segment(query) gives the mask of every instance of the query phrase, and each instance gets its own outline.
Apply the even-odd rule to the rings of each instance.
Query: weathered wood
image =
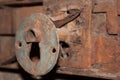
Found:
[[[6,9],[0,9],[0,34],[12,34],[12,20],[13,22],[12,15],[12,9],[8,8]]]
[[[10,37],[0,36],[0,65],[5,62],[12,58],[15,54],[15,46],[14,48],[15,41],[15,37]]]
[[[10,34],[15,34],[18,27],[21,22],[25,17],[30,16],[30,15],[35,13],[39,13],[43,12],[43,6],[35,6],[31,7],[27,7],[15,8],[6,8],[0,9],[0,35],[4,35],[8,34],[12,35]]]

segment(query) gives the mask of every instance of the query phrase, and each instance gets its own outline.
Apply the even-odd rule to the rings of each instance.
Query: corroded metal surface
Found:
[[[54,21],[54,23],[56,26],[56,28],[60,28],[64,26],[66,24],[72,21],[78,17],[79,17],[81,13],[84,9],[84,6],[81,10],[77,9],[73,9],[67,10],[67,11],[69,15],[63,19],[61,20]]]
[[[66,12],[62,12],[62,10],[77,9],[81,9],[85,6],[84,10],[83,11],[80,16],[73,21],[69,23],[62,28],[58,29],[58,33],[60,37],[60,41],[65,43],[68,44],[68,47],[63,47],[63,49],[68,56],[65,58],[63,58],[60,56],[61,57],[59,61],[59,65],[61,66],[73,68],[81,68],[85,69],[90,67],[91,52],[90,51],[91,42],[90,38],[91,32],[90,28],[91,22],[91,16],[92,2],[88,0],[83,0],[77,1],[79,0],[74,1],[70,0],[65,3],[64,0],[61,1],[63,2],[59,1],[58,2],[52,1],[54,2],[50,1],[52,2],[50,3],[55,5],[50,5],[50,4],[46,2],[46,4],[45,4],[47,8],[49,8],[50,9],[46,11],[48,15],[50,15],[51,16],[53,20],[61,20],[59,19],[63,18],[69,14],[66,14]],[[60,14],[61,14],[61,16],[57,15]],[[56,11],[58,12],[53,12]],[[56,7],[58,8],[55,8]],[[56,16],[58,17],[55,17]]]
[[[92,34],[93,34],[93,44],[92,46],[94,50],[91,51],[93,51],[92,58],[92,68],[97,69],[99,69],[99,71],[104,71],[102,72],[110,73],[118,75],[120,75],[120,70],[119,65],[120,67],[119,61],[120,61],[119,57],[120,53],[120,37],[115,35],[113,36],[108,35],[108,33],[106,31],[106,25],[107,23],[105,14],[101,13],[102,14],[97,15],[99,14],[96,15],[95,13],[93,16],[92,23],[93,21],[92,27],[94,27]]]
[[[116,77],[117,79],[116,74],[110,74],[102,72],[100,72],[96,70],[88,69],[89,70],[85,69],[81,69],[73,68],[64,67],[60,67],[57,71],[59,73],[73,75],[78,75],[79,77],[79,75],[83,76],[94,77],[100,78],[104,78],[109,80],[110,78],[110,80],[113,79],[114,80]]]
[[[94,5],[93,12],[106,12],[107,14],[107,28],[108,34],[118,34],[119,33],[118,30],[119,30],[118,27],[119,29],[118,22],[118,18],[117,7],[116,3],[117,5],[117,0],[95,0]]]
[[[75,1],[69,0],[63,0],[59,1],[53,0],[54,1],[44,0],[45,1],[46,13],[48,15],[54,20],[58,20],[62,19],[68,15],[65,11],[69,9],[79,9],[83,7],[86,4],[85,9],[78,18],[64,26],[63,28],[58,29],[59,38],[61,43],[62,49],[61,53],[59,60],[59,64],[60,68],[66,68],[59,71],[58,69],[58,72],[68,74],[82,75],[89,76],[104,77],[111,78],[113,77],[114,78],[120,75],[120,71],[119,67],[120,63],[119,62],[120,46],[120,42],[118,34],[120,33],[120,31],[118,23],[119,13],[119,9],[118,5],[116,5],[119,0],[73,0]],[[85,73],[84,71],[85,69]]]
[[[26,18],[20,26],[17,32],[16,39],[16,44],[15,42],[16,48],[16,55],[17,59],[20,64],[26,71],[35,76],[40,76],[45,74],[49,72],[55,65],[56,64],[59,53],[59,50],[58,37],[56,33],[56,30],[55,26],[48,17],[42,14],[38,14],[40,13],[29,16],[31,17]],[[35,56],[31,61],[30,56],[30,51],[32,47],[31,47],[33,44],[33,42],[38,42],[38,46],[39,46],[40,53],[38,53],[39,54],[40,58],[41,59],[37,59]],[[37,53],[33,53],[33,54],[37,54]]]
[[[118,78],[120,75],[120,47],[120,23],[119,25],[120,17],[120,0],[44,0],[44,3],[40,10],[36,10],[40,8],[34,8],[34,10],[32,10],[32,6],[28,11],[28,13],[26,12],[28,8],[24,9],[20,8],[16,8],[15,14],[13,24],[15,24],[14,28],[10,28],[6,31],[14,29],[14,33],[15,32],[17,27],[16,25],[18,25],[20,21],[30,13],[31,15],[32,11],[44,13],[46,15],[48,15],[52,22],[57,21],[63,20],[69,15],[68,10],[81,10],[85,5],[85,8],[78,17],[77,17],[64,26],[60,23],[58,23],[64,27],[60,27],[56,30],[58,34],[60,42],[60,49],[61,49],[59,57],[58,64],[60,67],[57,72],[65,74],[79,75],[96,77],[111,78]],[[30,33],[27,38],[23,38],[28,42],[26,43],[36,42],[40,42],[38,41],[42,38],[35,38],[31,31],[27,32]],[[62,23],[67,23],[63,21]],[[36,59],[32,59],[35,60],[36,62]]]

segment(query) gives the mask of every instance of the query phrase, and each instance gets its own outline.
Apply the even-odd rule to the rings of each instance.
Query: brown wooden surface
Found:
[[[15,34],[17,29],[22,21],[23,21],[24,18],[31,15],[31,14],[38,13],[42,13],[43,11],[43,7],[41,6],[35,6],[31,7],[27,7],[17,8],[13,9],[14,16],[13,17],[13,23],[14,21],[13,26],[13,33]]]
[[[8,8],[6,9],[0,9],[0,34],[12,34],[12,20],[13,22],[12,15],[12,9]]]
[[[21,22],[25,17],[30,16],[30,15],[35,13],[39,13],[43,12],[43,7],[39,6],[33,6],[31,7],[14,8],[8,8],[0,9],[0,34],[11,34],[9,35],[14,34],[15,34],[18,27]]]
[[[120,14],[120,0],[117,0],[117,4],[118,8],[117,7],[118,11],[119,16]]]
[[[15,41],[15,37],[10,37],[6,36],[8,37],[4,36],[0,36],[0,65],[6,61],[7,61],[13,57],[15,53],[15,48],[14,47]]]

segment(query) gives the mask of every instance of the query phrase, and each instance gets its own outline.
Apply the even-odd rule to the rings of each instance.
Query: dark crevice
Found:
[[[61,46],[61,57],[65,58],[69,57],[69,53],[67,49],[70,48],[69,44],[64,41],[61,41],[59,42]]]
[[[6,36],[10,37],[8,36],[12,37],[15,37],[15,34],[0,34],[0,36],[4,36],[2,37]]]
[[[43,6],[43,2],[32,2],[34,3],[26,4],[25,3],[19,4],[9,4],[4,6],[6,6],[15,8],[19,7],[17,8],[22,7],[28,7],[39,6]]]
[[[107,33],[111,36],[118,36],[118,34],[113,34]]]
[[[29,30],[28,33],[30,35],[33,37],[36,37],[35,32],[33,30]]]
[[[96,12],[92,11],[93,14],[100,14],[101,13],[106,14],[106,12]]]
[[[3,9],[1,6],[0,9]]]
[[[118,36],[117,32],[116,34],[112,33],[109,33],[108,29],[107,28],[107,32],[109,36]]]
[[[59,42],[63,49],[64,48],[69,48],[70,47],[69,44],[63,41],[61,41]]]

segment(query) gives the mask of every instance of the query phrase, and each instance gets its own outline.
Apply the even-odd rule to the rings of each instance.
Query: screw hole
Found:
[[[98,5],[99,4],[95,2],[94,5]]]
[[[56,53],[56,49],[54,47],[52,50],[52,53]]]
[[[21,41],[19,44],[19,47],[23,46],[22,45]]]
[[[18,47],[21,48],[22,47],[22,43],[20,42],[18,42]]]

